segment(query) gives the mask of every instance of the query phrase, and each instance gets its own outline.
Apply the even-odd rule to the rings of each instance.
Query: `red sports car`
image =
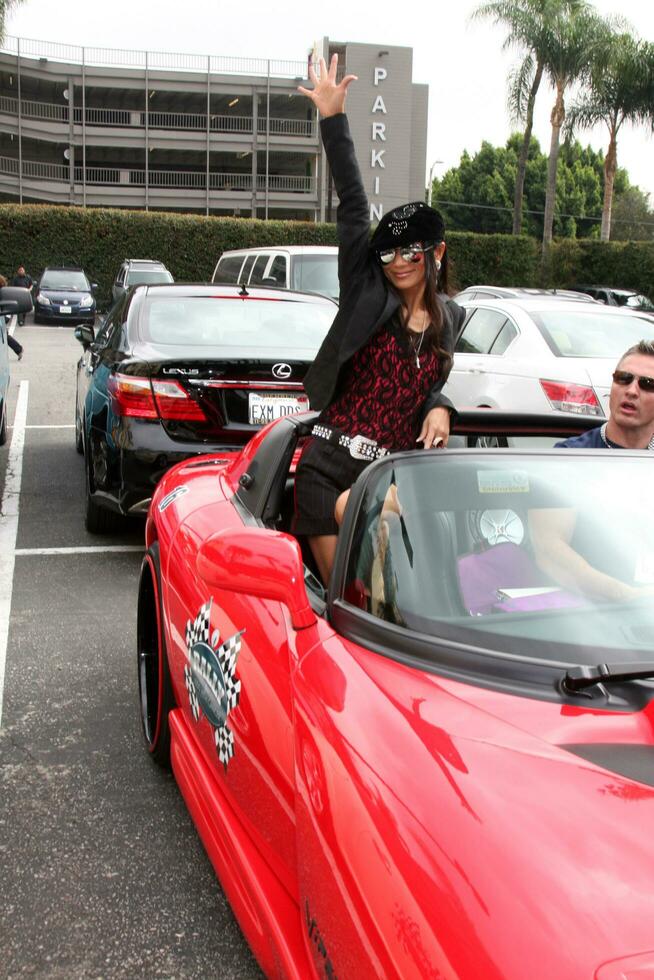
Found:
[[[395,454],[371,464],[352,488],[329,589],[324,591],[290,529],[294,456],[312,421],[307,415],[282,419],[261,430],[240,453],[187,460],[165,474],[151,503],[139,596],[138,649],[142,720],[148,750],[156,761],[171,767],[242,929],[267,976],[289,978],[464,978],[478,980],[608,980],[654,976],[654,601],[654,523],[651,518],[652,462],[650,453],[540,448],[534,435],[567,435],[589,423],[568,418],[517,419],[486,412],[460,417],[459,436],[446,451]],[[474,432],[485,437],[530,435],[526,448],[465,448]]]

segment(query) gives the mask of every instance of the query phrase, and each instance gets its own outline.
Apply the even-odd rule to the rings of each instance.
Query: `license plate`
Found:
[[[266,394],[261,394],[249,392],[249,424],[254,425],[263,425],[285,416],[303,412],[309,410],[309,401],[307,396],[303,394],[295,396],[274,393]]]
[[[60,308],[60,313],[63,314],[70,314],[71,312],[71,308],[62,306]]]

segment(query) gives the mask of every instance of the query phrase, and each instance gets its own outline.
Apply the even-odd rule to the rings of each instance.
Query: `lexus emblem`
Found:
[[[290,365],[286,363],[280,362],[273,365],[272,372],[273,377],[280,380],[288,379],[292,373],[292,369]]]

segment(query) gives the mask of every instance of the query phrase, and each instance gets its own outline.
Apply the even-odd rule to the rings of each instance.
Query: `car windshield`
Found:
[[[227,296],[180,296],[172,293],[167,296],[151,296],[146,301],[140,323],[140,331],[142,338],[160,345],[209,346],[248,348],[258,352],[267,348],[276,351],[282,348],[316,352],[328,330],[337,308],[328,301],[304,302],[274,298]]]
[[[160,269],[155,270],[151,269],[131,269],[128,275],[126,285],[145,284],[170,283],[174,281],[171,274],[168,270]]]
[[[338,266],[338,257],[336,253],[323,255],[303,255],[295,257],[292,264],[293,270],[291,288],[302,291],[315,292],[337,299],[339,295]]]
[[[640,294],[634,294],[623,298],[618,296],[618,303],[627,307],[649,311],[654,311],[654,304],[647,296]]]
[[[39,284],[39,289],[69,289],[75,291],[90,291],[90,285],[85,275],[82,271],[60,270],[47,270],[44,274]]]
[[[651,459],[645,454],[574,452],[488,452],[454,451],[447,455],[418,453],[379,463],[367,473],[368,484],[353,535],[344,599],[377,617],[410,630],[527,660],[533,658],[567,664],[654,659],[654,523],[651,519]]]
[[[629,348],[643,339],[654,340],[654,322],[642,316],[603,312],[600,307],[581,307],[577,310],[554,310],[531,314],[553,353],[559,357],[599,357],[617,359]]]

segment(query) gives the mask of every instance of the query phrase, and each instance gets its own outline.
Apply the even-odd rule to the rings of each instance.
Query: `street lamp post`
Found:
[[[433,181],[433,174],[435,166],[444,163],[444,160],[437,159],[432,162],[429,173],[428,194],[428,204],[430,207],[432,203]]]

